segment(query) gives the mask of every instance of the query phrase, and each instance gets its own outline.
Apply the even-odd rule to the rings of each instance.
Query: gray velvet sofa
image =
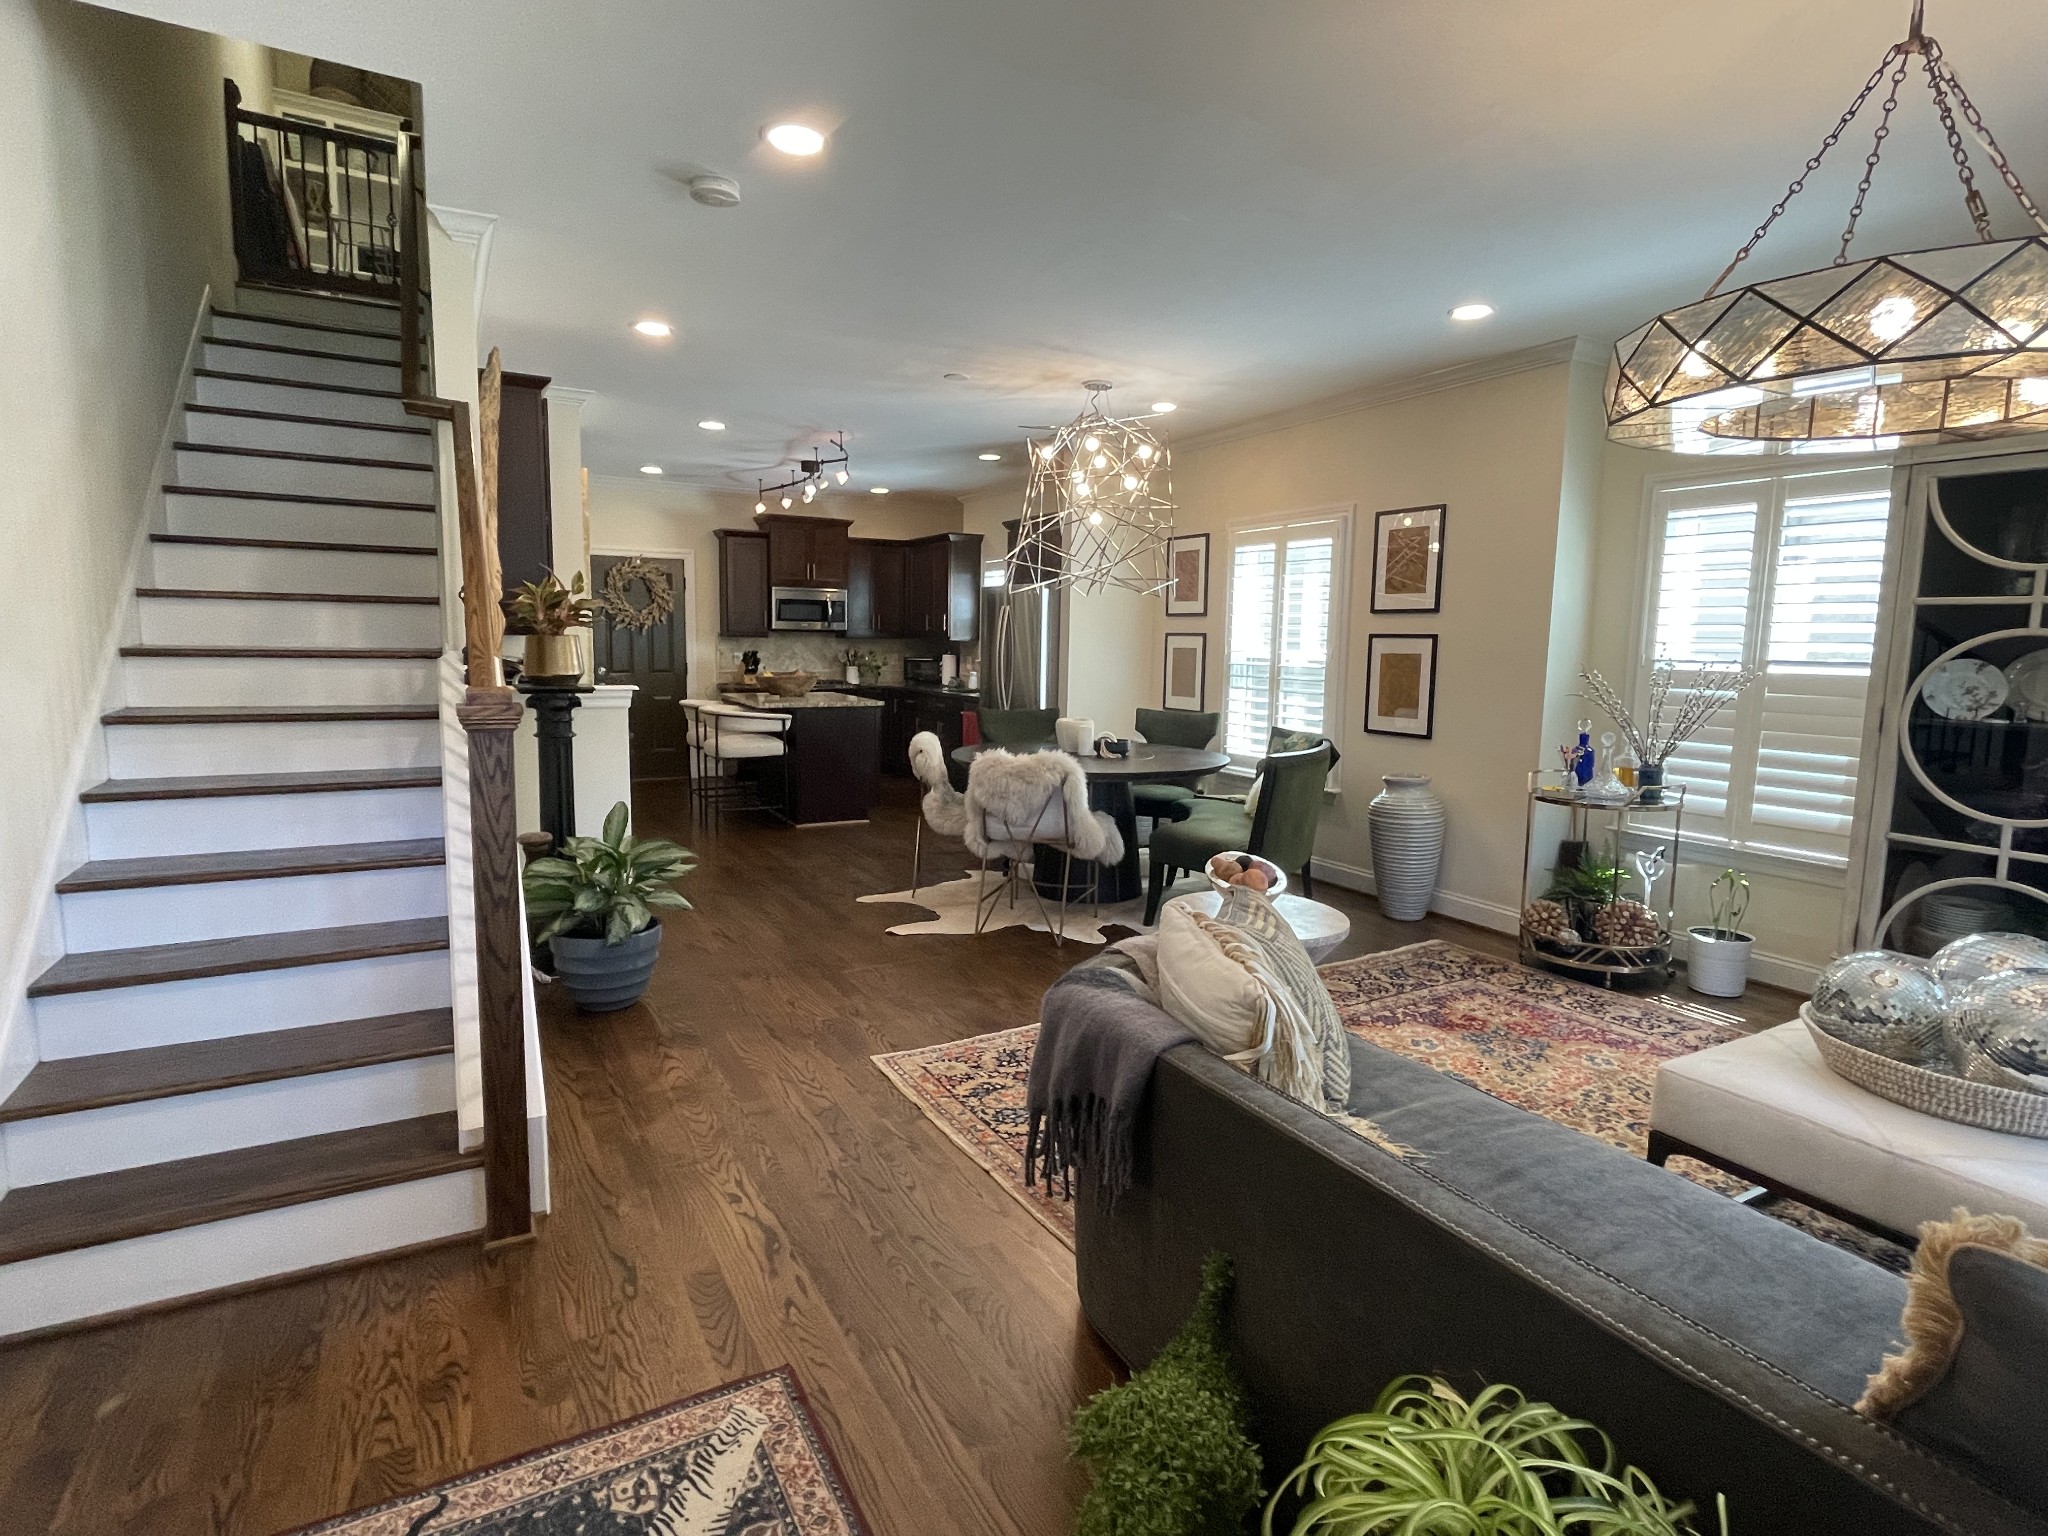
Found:
[[[1076,1192],[1078,1285],[1087,1320],[1131,1366],[1150,1361],[1190,1310],[1202,1255],[1217,1248],[1233,1256],[1238,1280],[1227,1327],[1248,1387],[1270,1483],[1292,1468],[1314,1430],[1346,1413],[1364,1410],[1387,1381],[1404,1372],[1437,1372],[1464,1386],[1504,1381],[1598,1423],[1669,1493],[1711,1503],[1725,1491],[1734,1536],[2048,1533],[2048,1517],[2019,1508],[1977,1478],[1848,1408],[1898,1331],[1904,1282],[1875,1266],[1591,1138],[1522,1111],[1412,1061],[1354,1040],[1352,1109],[1426,1157],[1405,1163],[1188,1044],[1158,1062],[1140,1127],[1133,1187],[1106,1211],[1085,1171]]]

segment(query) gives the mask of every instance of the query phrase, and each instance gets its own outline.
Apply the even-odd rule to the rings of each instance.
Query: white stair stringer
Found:
[[[0,1266],[0,1335],[31,1332],[340,1264],[368,1256],[481,1232],[485,1219],[482,1170],[467,1168],[429,1178],[394,1183],[169,1231],[45,1255]]]

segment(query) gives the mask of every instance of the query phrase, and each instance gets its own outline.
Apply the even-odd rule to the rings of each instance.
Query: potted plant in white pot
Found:
[[[1735,869],[1726,869],[1710,886],[1710,924],[1689,928],[1688,985],[1693,990],[1709,996],[1731,998],[1744,994],[1754,938],[1740,929],[1749,901],[1749,878]]]
[[[694,854],[665,839],[637,839],[629,834],[629,807],[621,801],[608,813],[600,837],[568,837],[559,853],[535,859],[524,871],[524,891],[536,941],[549,943],[559,979],[579,1008],[587,1012],[615,1011],[640,1000],[650,981],[663,933],[657,911],[689,909],[690,904],[670,887],[694,868]]]

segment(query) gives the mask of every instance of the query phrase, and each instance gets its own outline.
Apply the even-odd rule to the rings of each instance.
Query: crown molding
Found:
[[[1583,337],[1565,337],[1555,341],[1366,386],[1181,437],[1171,445],[1177,454],[1266,434],[1494,379],[1555,366],[1598,361],[1604,356],[1605,349]]]
[[[452,240],[472,248],[474,265],[473,304],[475,322],[480,326],[491,250],[498,217],[490,214],[429,203],[428,209]]]
[[[581,408],[597,397],[599,392],[593,389],[588,389],[551,383],[542,390],[543,398],[551,402],[558,401]]]

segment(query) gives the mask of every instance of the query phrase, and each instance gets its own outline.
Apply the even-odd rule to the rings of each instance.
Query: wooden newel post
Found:
[[[522,973],[528,957],[517,895],[522,875],[514,806],[513,735],[524,713],[524,703],[512,689],[500,686],[468,689],[457,714],[467,734],[470,775],[482,1091],[485,1110],[486,1246],[532,1237]]]

